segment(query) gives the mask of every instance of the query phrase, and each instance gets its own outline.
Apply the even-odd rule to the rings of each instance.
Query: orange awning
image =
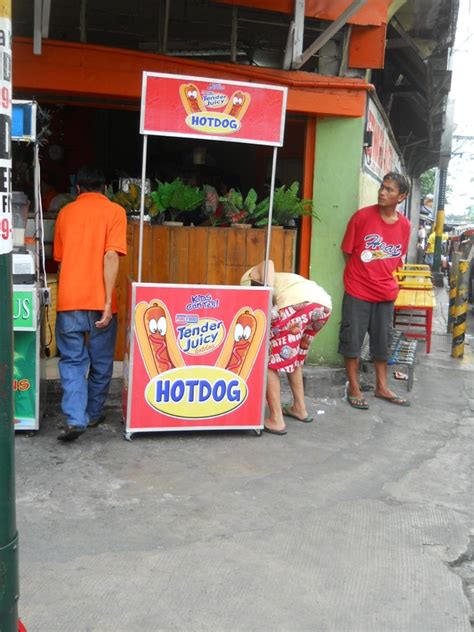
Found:
[[[358,117],[364,114],[366,99],[365,92],[373,87],[361,80],[321,76],[314,73],[277,70],[226,63],[211,63],[168,56],[68,42],[43,40],[41,55],[33,55],[33,41],[28,38],[15,38],[13,46],[13,81],[14,93],[25,92],[40,98],[42,94],[57,98],[62,96],[91,97],[96,101],[103,99],[105,103],[138,103],[141,95],[142,72],[146,71],[218,78],[287,86],[289,90],[287,108],[289,112],[316,115]]]

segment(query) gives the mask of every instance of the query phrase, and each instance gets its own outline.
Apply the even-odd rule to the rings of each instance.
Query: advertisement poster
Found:
[[[265,145],[282,146],[283,140],[287,94],[287,88],[281,87],[188,76],[184,76],[145,72],[143,76],[140,131],[142,134],[212,139]]]
[[[14,397],[14,418],[15,430],[21,430],[36,428],[36,392],[37,394],[36,371],[37,368],[36,361],[37,350],[36,345],[36,332],[20,331],[14,331],[14,379],[13,383]]]
[[[13,285],[13,326],[14,330],[33,331],[37,329],[37,294],[35,286],[28,288],[29,286]]]
[[[372,146],[365,149],[363,158],[365,171],[367,171],[380,182],[385,174],[394,171],[401,173],[404,172],[398,153],[397,149],[392,141],[386,124],[373,99],[369,98],[368,103],[366,130],[372,132]]]
[[[1,4],[0,9],[0,53],[2,62],[0,66],[0,255],[13,251],[12,232],[11,187],[11,121],[12,75],[11,22],[10,15],[5,15],[9,5]]]
[[[267,341],[267,319],[270,297],[270,288],[241,288],[221,286],[204,286],[133,284],[134,298],[132,305],[132,330],[129,381],[125,386],[128,391],[127,431],[161,430],[241,429],[262,427],[266,371]]]

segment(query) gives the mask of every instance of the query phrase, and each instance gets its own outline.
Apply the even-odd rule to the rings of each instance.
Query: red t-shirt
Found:
[[[392,274],[401,263],[401,258],[407,251],[410,232],[410,221],[398,212],[398,221],[392,224],[387,224],[382,218],[377,204],[357,210],[348,223],[341,247],[343,252],[351,255],[346,265],[344,273],[344,281],[345,291],[353,297],[370,302],[394,301],[397,296],[398,292],[398,285]]]

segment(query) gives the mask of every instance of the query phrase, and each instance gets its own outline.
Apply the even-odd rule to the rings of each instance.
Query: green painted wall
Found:
[[[337,352],[339,327],[343,289],[343,275],[344,261],[340,246],[348,220],[359,206],[359,193],[364,123],[364,118],[350,119],[328,117],[317,119],[314,191],[315,208],[322,221],[313,221],[311,251],[310,276],[332,296],[333,310],[330,320],[316,337],[309,354],[308,361],[314,364],[342,365],[342,358]]]

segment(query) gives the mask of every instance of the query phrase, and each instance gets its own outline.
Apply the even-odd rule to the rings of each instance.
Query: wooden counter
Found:
[[[249,228],[179,227],[146,224],[144,226],[143,251],[143,266],[142,281],[160,283],[238,285],[241,277],[247,269],[264,259],[266,230]],[[120,258],[120,266],[117,284],[117,295],[119,306],[119,325],[115,358],[122,361],[124,351],[126,319],[128,278],[137,279],[138,261],[139,222],[133,220],[127,227],[127,241],[128,255]],[[274,261],[276,270],[283,272],[294,272],[297,230],[274,227],[272,231],[270,258]]]

